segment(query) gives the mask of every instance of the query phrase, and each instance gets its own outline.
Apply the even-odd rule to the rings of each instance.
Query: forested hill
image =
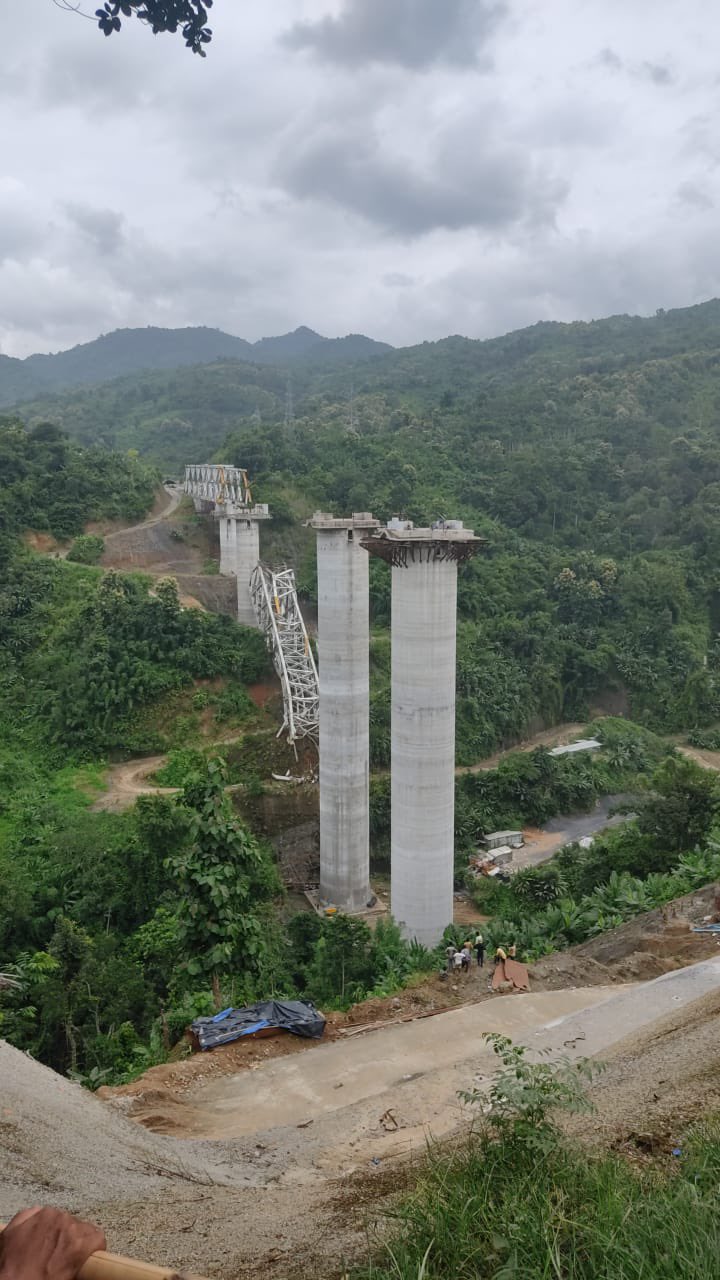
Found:
[[[42,396],[18,410],[28,423],[52,420],[83,443],[139,452],[162,468],[179,470],[188,460],[213,456],[230,433],[265,444],[250,447],[246,462],[263,466],[266,455],[274,459],[281,442],[287,404],[288,370],[292,366],[295,437],[319,441],[326,431],[353,432],[367,442],[404,430],[403,448],[427,443],[428,423],[438,446],[465,437],[484,460],[481,471],[507,466],[519,475],[523,490],[509,507],[504,487],[487,487],[482,506],[523,529],[528,496],[521,459],[508,463],[511,453],[531,445],[543,452],[541,471],[559,453],[558,492],[552,501],[554,531],[566,520],[569,487],[563,474],[562,453],[572,440],[586,455],[586,446],[613,441],[614,465],[637,467],[636,445],[658,457],[668,441],[681,433],[715,433],[720,343],[720,300],[660,314],[650,318],[620,316],[588,323],[544,323],[485,342],[456,337],[387,352],[360,362],[344,358],[348,342],[367,353],[369,340],[357,338],[321,342],[321,363],[306,331],[256,344],[253,364],[234,358],[164,371],[135,373],[76,391]],[[258,356],[270,341],[286,353],[284,364],[258,363]],[[144,332],[151,346],[162,330],[131,331],[135,343]],[[569,515],[573,525],[588,514],[573,503]],[[624,487],[640,493],[646,488],[626,474]],[[287,358],[305,344],[306,357],[290,366]],[[212,330],[188,330],[183,332],[210,335]]]
[[[81,449],[52,424],[39,424],[27,432],[19,419],[0,415],[0,573],[5,570],[21,534],[26,531],[46,532],[63,541],[81,533],[86,522],[102,518],[140,520],[151,507],[159,479],[155,471],[135,458],[112,453],[100,448]],[[6,617],[0,605],[0,651],[4,638],[3,626]]]
[[[432,380],[438,385],[465,391],[478,380],[540,379],[577,374],[605,373],[635,367],[650,360],[665,359],[694,352],[720,352],[720,299],[714,299],[693,307],[658,312],[652,317],[619,315],[589,322],[543,322],[490,340],[472,340],[458,336],[398,349],[377,358],[355,379],[356,387],[411,390]]]
[[[304,326],[282,336],[262,338],[253,344],[213,328],[199,327],[175,329],[148,328],[118,330],[85,344],[53,354],[34,354],[22,360],[0,355],[0,406],[9,406],[47,392],[101,383],[109,379],[146,370],[163,370],[208,363],[223,359],[243,360],[261,364],[293,364],[302,360],[322,364],[363,360],[391,349],[388,345],[357,334],[331,340]]]
[[[540,721],[579,716],[610,695],[639,719],[668,731],[708,724],[720,716],[720,376],[720,302],[644,319],[621,317],[579,325],[544,324],[485,343],[456,338],[392,352],[349,366],[296,365],[293,373],[294,417],[286,415],[287,367],[230,361],[123,378],[25,408],[29,421],[51,419],[83,443],[137,451],[148,460],[178,473],[186,461],[221,458],[250,468],[259,500],[268,500],[305,590],[313,590],[312,557],[304,559],[299,521],[314,509],[371,510],[382,519],[398,511],[423,524],[443,514],[461,517],[489,536],[491,551],[463,572],[460,589],[458,752],[468,762]],[[388,619],[387,583],[373,567],[373,606],[376,623]],[[379,752],[387,724],[387,690],[380,683],[373,710]]]

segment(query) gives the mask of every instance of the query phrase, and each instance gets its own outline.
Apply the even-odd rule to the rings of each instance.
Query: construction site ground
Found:
[[[0,1043],[0,1139],[4,1161],[0,1217],[32,1202],[57,1203],[96,1217],[106,1228],[112,1249],[228,1279],[260,1271],[279,1276],[342,1275],[347,1262],[364,1250],[384,1210],[412,1179],[429,1137],[449,1141],[471,1121],[456,1092],[488,1081],[495,1065],[482,1033],[497,1029],[554,1054],[598,1055],[610,1065],[593,1090],[598,1113],[571,1123],[588,1141],[605,1143],[644,1158],[670,1149],[691,1119],[720,1105],[720,945],[711,935],[693,934],[690,925],[711,913],[714,890],[709,888],[532,967],[532,993],[489,997],[486,972],[451,984],[436,977],[396,997],[365,1002],[346,1015],[331,1016],[326,1041],[316,1044],[284,1037],[229,1046],[152,1070],[133,1085],[103,1093],[102,1101]]]

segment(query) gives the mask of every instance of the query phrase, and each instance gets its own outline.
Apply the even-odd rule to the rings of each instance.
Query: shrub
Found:
[[[187,748],[170,751],[166,764],[155,772],[154,780],[158,785],[172,787],[183,787],[192,779],[202,775],[206,765],[206,759],[203,752]]]
[[[513,876],[511,884],[512,890],[517,899],[537,905],[543,905],[554,901],[561,896],[564,889],[564,880],[559,867],[550,865],[544,868],[528,867],[520,870]]]
[[[715,751],[720,750],[720,729],[716,729],[695,730],[688,734],[688,740],[689,744],[696,748]]]
[[[91,565],[98,564],[104,553],[105,545],[103,538],[97,535],[87,535],[83,534],[74,540],[67,554],[67,559],[74,562]]]
[[[485,1033],[483,1037],[490,1045],[502,1064],[488,1091],[461,1091],[459,1095],[465,1103],[482,1108],[482,1123],[490,1132],[514,1144],[546,1153],[558,1143],[557,1112],[574,1113],[593,1109],[586,1096],[585,1086],[602,1068],[585,1057],[573,1062],[566,1056],[551,1062],[533,1063],[527,1059],[528,1047],[512,1043],[511,1039],[498,1033]]]

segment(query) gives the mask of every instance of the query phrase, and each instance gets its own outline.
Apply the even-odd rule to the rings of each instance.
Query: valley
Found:
[[[569,1140],[663,1169],[697,1115],[718,1110],[715,1023],[720,986],[716,935],[692,930],[717,914],[720,751],[713,494],[720,458],[714,427],[696,423],[714,393],[714,304],[628,326],[611,319],[581,331],[557,325],[479,345],[462,341],[294,364],[294,421],[284,421],[285,364],[224,360],[149,369],[24,404],[2,423],[2,506],[0,836],[0,1065],[3,1075],[0,1133],[8,1165],[0,1205],[2,1215],[32,1200],[58,1202],[103,1219],[114,1248],[216,1275],[305,1275],[311,1254],[338,1275],[394,1230],[384,1213],[423,1191],[428,1140],[452,1163],[469,1125],[457,1091],[490,1088],[496,1060],[486,1032],[578,1062],[586,1055],[609,1062],[606,1073],[588,1086],[597,1114],[562,1118]],[[183,463],[205,455],[251,468],[254,496],[272,511],[261,533],[261,560],[294,568],[310,637],[317,639],[318,595],[311,516],[317,509],[402,514],[420,524],[456,514],[488,540],[488,551],[460,571],[456,689],[455,884],[453,943],[480,927],[488,950],[514,942],[531,969],[529,994],[490,995],[486,970],[441,977],[445,951],[404,940],[390,918],[390,584],[386,565],[370,565],[370,825],[372,880],[384,909],[369,918],[315,915],[304,892],[318,883],[317,753],[308,743],[296,755],[279,732],[283,702],[261,636],[236,624],[236,581],[218,572],[217,522],[196,513],[177,485]],[[319,1045],[279,1036],[191,1055],[185,1031],[194,1017],[273,995],[313,999],[328,1017]],[[526,836],[508,884],[466,874],[482,832],[517,828]],[[554,757],[551,748],[597,736],[597,752]],[[344,396],[353,381],[352,427]]]

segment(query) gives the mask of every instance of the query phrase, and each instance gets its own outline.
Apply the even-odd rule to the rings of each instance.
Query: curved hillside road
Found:
[[[180,1098],[147,1082],[146,1118],[178,1135],[195,1132],[186,1122],[194,1117],[226,1141],[189,1141],[147,1132],[111,1107],[0,1041],[0,1132],[5,1147],[0,1191],[0,1218],[30,1203],[58,1204],[103,1223],[112,1250],[228,1280],[256,1272],[273,1280],[296,1274],[297,1257],[314,1258],[318,1273],[336,1274],[339,1260],[362,1256],[367,1248],[366,1215],[404,1179],[393,1158],[424,1149],[428,1134],[442,1135],[468,1123],[469,1113],[458,1101],[457,1090],[486,1084],[498,1062],[480,1038],[484,1029],[505,1030],[534,1048],[574,1057],[596,1053],[609,1060],[607,1105],[599,1093],[597,1124],[612,1123],[621,1112],[619,1140],[653,1122],[654,1107],[678,1106],[686,1095],[698,1115],[707,1100],[707,1078],[718,1066],[717,1020],[720,1008],[720,961],[709,961],[634,988],[582,991],[518,995],[319,1046],[198,1088]],[[338,1175],[354,1173],[358,1180],[338,1182]],[[231,1137],[235,1125],[245,1136]]]
[[[519,752],[529,752],[540,746],[550,748],[569,743],[586,733],[587,723],[566,722],[537,733],[531,737],[510,747],[503,749],[472,765],[457,766],[455,771],[458,776],[477,773],[497,768],[498,764],[508,755]]]
[[[163,488],[169,499],[168,503],[163,507],[162,511],[134,525],[115,530],[104,535],[104,540],[106,544],[114,538],[124,536],[153,526],[168,518],[176,511],[184,496],[183,489],[176,487],[169,487],[164,485]]]
[[[148,795],[176,795],[181,788],[165,787],[147,782],[147,777],[163,767],[168,761],[167,754],[135,759],[109,767],[105,779],[106,791],[96,799],[92,806],[93,811],[121,812],[131,807],[139,796]]]
[[[452,1133],[468,1114],[458,1098],[458,1091],[489,1081],[499,1064],[482,1039],[486,1031],[499,1031],[536,1049],[570,1057],[604,1055],[611,1046],[709,994],[720,994],[720,957],[676,971],[650,982],[631,987],[582,989],[507,996],[326,1044],[232,1075],[194,1085],[181,1098],[168,1096],[165,1104],[150,1094],[145,1118],[154,1126],[182,1137],[236,1140],[254,1134],[269,1174],[287,1182],[307,1182],[309,1167],[345,1174],[372,1161],[423,1148],[428,1138]]]
[[[101,535],[107,548],[107,543],[118,537],[125,537],[129,534],[151,527],[166,519],[175,512],[184,496],[183,490],[175,487],[171,488],[164,485],[163,489],[169,500],[161,511],[135,525],[126,526],[113,530]],[[55,558],[66,559],[72,544],[51,553]]]
[[[148,795],[165,795],[170,796],[178,794],[183,788],[158,785],[147,781],[148,777],[163,768],[169,758],[167,754],[135,758],[109,767],[105,779],[106,791],[96,799],[92,806],[93,811],[121,812],[131,807],[139,796]],[[244,734],[240,732],[234,735],[206,744],[210,747],[216,748],[237,743],[243,738]],[[230,792],[241,789],[244,784],[229,784],[225,789]]]
[[[556,816],[536,831],[526,828],[525,845],[513,854],[512,871],[540,865],[549,859],[562,848],[585,837],[590,837],[620,825],[634,817],[633,812],[610,815],[611,810],[628,801],[630,797],[620,794],[600,797],[589,812]]]

